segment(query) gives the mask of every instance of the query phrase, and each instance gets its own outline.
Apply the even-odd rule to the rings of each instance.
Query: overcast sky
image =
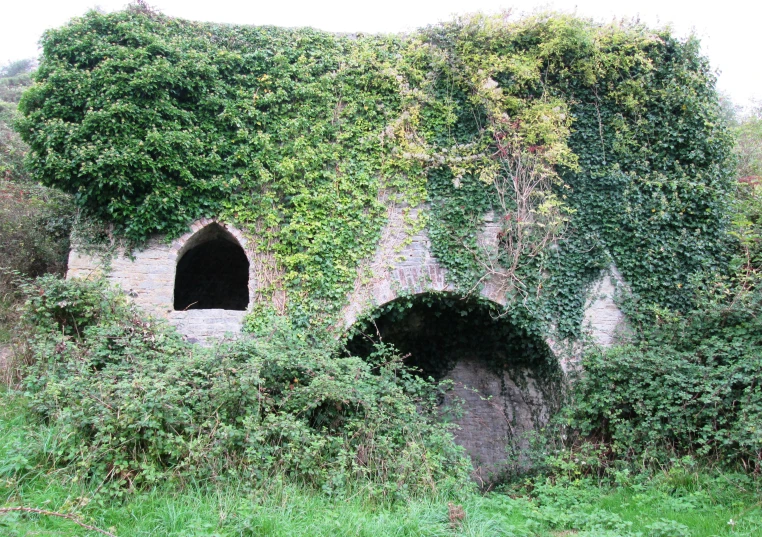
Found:
[[[710,59],[714,68],[720,71],[718,87],[738,104],[748,105],[752,98],[762,99],[762,47],[759,42],[762,31],[762,1],[758,0],[619,0],[556,0],[549,2],[533,2],[525,0],[381,0],[373,1],[321,0],[248,0],[149,0],[149,4],[169,15],[196,20],[241,24],[292,26],[310,26],[328,31],[347,32],[399,32],[450,19],[452,15],[479,11],[496,12],[512,7],[515,13],[528,12],[544,7],[591,17],[601,21],[609,21],[615,18],[636,17],[652,26],[670,25],[678,36],[686,36],[693,32],[701,38],[703,51]],[[0,64],[19,59],[37,56],[39,52],[37,43],[44,29],[56,27],[96,6],[107,11],[120,10],[129,0],[13,0],[0,9]]]

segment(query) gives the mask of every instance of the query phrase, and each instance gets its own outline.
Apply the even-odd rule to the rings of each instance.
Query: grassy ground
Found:
[[[644,479],[621,474],[620,486],[602,486],[588,482],[536,486],[532,497],[510,497],[496,492],[485,495],[470,492],[458,498],[436,496],[389,504],[358,496],[347,499],[333,499],[297,486],[272,484],[254,490],[244,483],[215,486],[196,484],[180,488],[168,485],[115,500],[99,497],[95,485],[73,483],[64,471],[47,469],[44,465],[21,456],[19,446],[35,444],[41,454],[55,452],[55,438],[46,427],[30,428],[23,397],[0,393],[0,507],[24,506],[75,515],[82,521],[122,537],[133,536],[331,536],[546,536],[577,535],[584,537],[684,537],[737,536],[758,537],[762,535],[762,512],[758,485],[748,476],[689,471],[683,468]],[[99,533],[85,530],[70,520],[39,514],[13,512],[0,515],[0,536],[91,536]]]

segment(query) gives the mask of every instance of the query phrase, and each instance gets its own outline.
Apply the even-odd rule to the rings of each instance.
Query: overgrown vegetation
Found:
[[[584,537],[686,537],[756,537],[762,529],[758,484],[747,475],[714,473],[702,469],[690,460],[676,461],[672,468],[635,476],[619,470],[614,487],[576,473],[584,469],[583,459],[565,464],[565,471],[554,480],[536,480],[531,494],[514,490],[478,495],[467,492],[432,494],[410,498],[404,502],[390,502],[357,494],[338,500],[325,494],[274,479],[263,487],[253,488],[249,481],[232,480],[220,485],[191,481],[179,489],[175,484],[163,484],[115,501],[104,498],[97,481],[72,481],[63,469],[54,470],[37,462],[57,456],[55,423],[40,425],[26,413],[27,403],[22,397],[5,394],[0,403],[0,503],[4,506],[44,506],[46,510],[74,516],[78,520],[123,537],[282,536],[473,536],[477,537],[512,536],[556,537],[567,532]],[[70,520],[31,513],[14,512],[0,516],[0,531],[11,537],[19,537],[36,533],[62,537],[92,535]]]
[[[503,280],[510,310],[525,310],[521,317],[541,331],[557,328],[560,338],[579,335],[586,288],[613,261],[623,272],[641,309],[653,306],[690,310],[696,286],[724,271],[728,196],[732,185],[729,165],[730,141],[713,85],[715,80],[694,39],[683,41],[635,23],[600,24],[566,15],[539,15],[513,22],[509,17],[469,17],[402,36],[339,36],[311,30],[215,25],[172,19],[138,5],[117,14],[91,13],[45,35],[37,82],[21,103],[20,132],[32,148],[30,168],[35,178],[73,194],[78,205],[114,227],[114,234],[139,243],[156,232],[176,236],[201,215],[221,217],[250,232],[260,249],[274,254],[267,281],[289,293],[284,312],[297,323],[318,325],[334,318],[352,288],[360,261],[371,256],[384,221],[384,203],[430,204],[428,223],[433,250],[459,292],[472,293],[490,271]],[[477,242],[477,230],[491,210],[505,226],[498,252],[483,252]],[[517,170],[533,170],[518,184],[511,179]]]
[[[27,151],[27,147],[12,128],[17,106],[22,93],[32,85],[32,80],[30,74],[34,64],[28,60],[21,60],[7,65],[0,68],[0,175],[3,179],[21,181],[28,180],[28,174],[23,165],[23,158]]]
[[[762,104],[758,103],[747,110],[732,110],[732,131],[735,136],[735,153],[737,157],[737,176],[742,183],[759,183],[759,179],[762,175],[762,148],[759,143],[762,138]]]
[[[47,273],[63,274],[69,247],[69,236],[74,208],[70,197],[54,188],[43,187],[32,180],[24,166],[24,159],[28,148],[12,128],[16,115],[17,104],[23,91],[32,85],[30,73],[34,66],[32,60],[20,60],[0,68],[0,344],[11,338],[11,329],[18,315],[17,308],[22,297],[15,283],[18,276],[37,276]]]
[[[43,422],[53,424],[56,448],[48,464],[69,469],[81,479],[103,483],[104,489],[116,494],[162,482],[192,479],[224,481],[230,477],[244,478],[256,487],[281,478],[339,496],[359,493],[387,498],[464,487],[469,465],[461,450],[454,445],[445,425],[434,422],[437,388],[406,371],[400,357],[389,351],[379,351],[366,360],[338,355],[337,342],[288,327],[273,326],[265,337],[245,340],[208,349],[184,342],[177,333],[142,317],[103,281],[62,281],[50,276],[25,285],[29,297],[24,318],[27,333],[32,335],[29,364],[22,381],[31,395],[30,407]]]
[[[759,109],[734,118],[733,132],[736,139],[737,166],[735,174],[738,180],[732,205],[732,225],[729,231],[735,242],[727,248],[729,272],[700,291],[693,308],[687,312],[654,308],[648,314],[631,316],[636,338],[632,343],[601,352],[589,351],[582,363],[585,373],[576,387],[576,414],[572,422],[582,432],[582,438],[603,441],[609,450],[605,458],[640,464],[664,464],[673,457],[690,454],[724,465],[736,465],[757,474],[762,470],[762,318],[762,184],[759,179],[762,144]]]
[[[118,526],[120,534],[237,535],[335,534],[340,526],[349,534],[555,535],[569,530],[586,537],[757,535],[762,527],[758,478],[762,456],[762,359],[760,333],[762,210],[760,111],[725,119],[698,44],[635,24],[602,25],[564,15],[541,15],[518,21],[476,16],[428,28],[407,36],[337,36],[321,32],[202,24],[163,17],[141,4],[112,15],[93,12],[45,35],[43,61],[23,102],[18,126],[31,147],[29,179],[21,160],[26,149],[7,129],[15,105],[1,105],[3,190],[0,253],[27,299],[19,333],[24,343],[6,368],[25,391],[3,393],[0,458],[0,492],[8,506],[53,499],[53,508],[95,518],[100,527]],[[429,206],[426,223],[434,250],[459,294],[472,294],[487,276],[500,279],[509,307],[493,312],[506,331],[490,339],[455,326],[460,313],[493,328],[499,324],[465,300],[456,308],[435,308],[437,332],[510,348],[530,345],[542,359],[552,358],[539,336],[579,337],[586,287],[613,261],[630,287],[623,301],[632,330],[629,342],[612,349],[587,351],[569,405],[545,431],[528,439],[533,471],[504,484],[500,494],[474,496],[467,460],[436,416],[442,386],[423,380],[388,346],[363,348],[364,359],[349,355],[322,327],[341,309],[361,261],[371,255],[384,221],[385,203]],[[138,245],[154,233],[179,234],[196,218],[213,215],[234,222],[274,257],[267,280],[289,292],[282,311],[259,303],[246,321],[250,338],[208,348],[190,345],[162,323],[144,316],[104,282],[22,277],[61,271],[72,210],[67,197],[33,183],[37,180],[65,189],[87,216],[113,226],[114,235]],[[18,514],[0,520],[12,532],[66,527],[69,522]],[[0,88],[12,104],[28,81],[28,66],[10,66],[1,71]],[[497,250],[481,249],[476,233],[490,211],[503,223]],[[419,355],[424,373],[441,372],[436,344]],[[389,304],[382,313],[405,316],[415,300]],[[163,513],[142,526],[131,513],[142,510]]]
[[[639,343],[617,347],[606,352],[590,352],[583,361],[585,373],[577,386],[575,426],[579,427],[584,439],[594,438],[607,444],[608,450],[605,457],[611,460],[625,460],[635,464],[666,464],[675,457],[689,453],[724,466],[738,465],[749,471],[760,473],[762,460],[762,394],[761,383],[762,361],[759,293],[742,307],[735,305],[695,311],[687,318],[675,318],[647,331]]]

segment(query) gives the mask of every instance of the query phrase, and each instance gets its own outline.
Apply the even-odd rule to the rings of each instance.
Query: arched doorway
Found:
[[[174,309],[182,311],[192,309],[209,309],[246,310],[249,302],[249,261],[243,249],[234,236],[218,224],[212,223],[191,237],[181,251],[176,269],[174,293]]]
[[[476,473],[486,481],[492,480],[511,465],[513,469],[524,464],[521,452],[528,446],[528,434],[544,425],[559,405],[563,375],[556,359],[542,338],[523,329],[517,319],[498,315],[500,306],[482,299],[467,299],[448,293],[428,293],[411,297],[399,298],[379,308],[371,321],[356,323],[346,343],[347,352],[360,357],[368,356],[377,341],[395,345],[408,364],[418,369],[422,376],[452,381],[453,388],[442,400],[443,415],[461,428],[455,432],[456,441],[467,449],[474,463]],[[449,412],[452,408],[461,406],[460,412]]]

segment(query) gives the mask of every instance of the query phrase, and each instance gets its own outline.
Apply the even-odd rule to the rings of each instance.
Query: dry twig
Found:
[[[522,149],[520,145],[510,139],[496,136],[498,151],[495,155],[501,164],[491,180],[497,195],[497,216],[502,229],[495,238],[495,244],[479,243],[476,251],[464,243],[465,248],[472,252],[484,271],[482,278],[476,283],[475,287],[487,280],[491,280],[498,288],[498,295],[512,289],[527,297],[526,286],[519,273],[520,264],[527,259],[534,258],[546,252],[551,245],[557,243],[564,238],[567,226],[566,206],[553,194],[552,184],[558,180],[550,165],[544,160],[539,150],[531,151]]]
[[[114,534],[91,525],[86,524],[80,520],[76,515],[57,512],[34,508],[19,506],[16,507],[8,507],[0,508],[0,515],[7,514],[13,512],[19,512],[32,513],[41,515],[57,517],[69,520],[83,528],[88,530],[97,532],[110,537],[118,537]]]

